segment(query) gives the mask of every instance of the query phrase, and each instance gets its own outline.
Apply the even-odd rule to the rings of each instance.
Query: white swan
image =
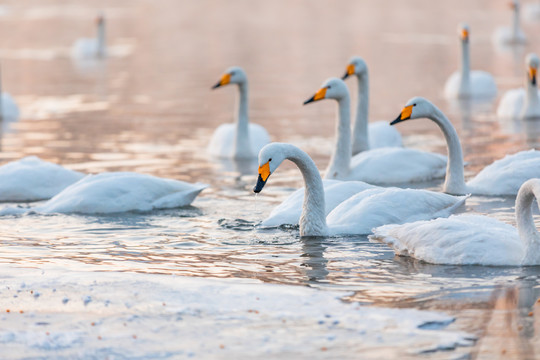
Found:
[[[1,112],[1,117],[0,121],[3,121],[7,123],[17,121],[20,113],[19,108],[13,98],[10,94],[5,92],[1,92],[0,104]]]
[[[81,38],[76,41],[72,48],[72,56],[78,58],[104,58],[106,55],[106,42],[105,19],[103,14],[100,14],[97,18],[96,22],[97,24],[97,38]]]
[[[445,137],[448,149],[448,163],[443,191],[447,193],[460,195],[470,193],[478,195],[516,195],[522,183],[531,178],[540,177],[540,151],[531,150],[517,153],[496,161],[482,170],[472,179],[465,183],[464,176],[462,150],[459,138],[455,129],[446,116],[434,105],[426,99],[419,97],[415,97],[408,101],[400,114],[391,124],[395,124],[412,119],[427,118],[435,122],[441,129]]]
[[[324,99],[335,99],[338,103],[337,135],[335,148],[325,175],[326,179],[353,180],[359,180],[372,184],[387,185],[425,181],[443,177],[446,166],[446,158],[442,155],[420,151],[415,149],[396,147],[381,148],[362,152],[351,158],[350,113],[350,98],[348,88],[342,80],[335,78],[329,78],[312,98],[304,102],[304,104]]]
[[[495,32],[493,37],[493,41],[498,44],[507,45],[515,45],[522,44],[526,43],[526,37],[520,26],[520,4],[518,0],[512,0],[510,4],[513,12],[512,25],[511,27],[501,27],[497,28]]]
[[[215,131],[208,146],[207,150],[209,154],[216,157],[242,159],[251,158],[255,158],[262,147],[271,141],[267,131],[262,126],[255,124],[250,124],[248,118],[248,84],[247,77],[243,69],[239,67],[230,67],[225,73],[213,88],[213,89],[230,84],[238,84],[239,94],[236,123],[232,124],[221,124]]]
[[[461,41],[461,61],[460,70],[455,72],[450,76],[445,85],[444,91],[446,98],[459,98],[463,99],[484,98],[494,98],[497,92],[497,88],[493,76],[487,72],[483,71],[470,71],[470,58],[469,49],[470,31],[468,25],[464,24],[459,24],[458,29]]]
[[[528,119],[535,118],[540,118],[540,93],[537,87],[537,72],[540,64],[540,60],[536,54],[531,53],[527,55],[525,62],[527,67],[526,88],[513,89],[506,92],[503,97],[497,109],[497,116],[501,118]]]
[[[361,57],[355,56],[351,58],[345,73],[342,78],[344,80],[350,76],[355,75],[358,81],[358,86],[356,119],[354,123],[352,135],[352,152],[353,156],[363,151],[370,149],[385,147],[399,147],[403,146],[401,135],[396,129],[388,124],[388,122],[382,121],[373,122],[368,124],[369,92],[369,78],[367,64]]]
[[[313,161],[306,153],[293,145],[280,143],[271,143],[264,147],[259,154],[259,176],[253,192],[259,193],[263,188],[268,178],[286,158],[295,163],[303,175],[305,186],[302,214],[299,220],[301,236],[317,236],[365,234],[370,233],[372,228],[377,224],[400,223],[449,215],[466,200],[467,196],[459,197],[423,190],[419,190],[375,187],[358,193],[336,206],[327,216],[326,211],[326,204],[323,182]]]
[[[20,202],[33,201],[48,199],[57,194],[70,185],[85,177],[82,173],[67,169],[59,165],[44,161],[34,156],[30,156],[17,161],[7,163],[7,164],[0,166],[0,201]]]
[[[385,242],[390,245],[398,255],[407,255],[431,263],[442,264],[511,266],[530,265],[540,265],[540,235],[535,227],[531,209],[534,198],[540,199],[540,179],[530,179],[521,186],[516,199],[516,212],[517,229],[512,226],[491,218],[484,216],[464,214],[452,216],[446,219],[437,219],[430,221],[422,221],[400,225],[387,225],[374,229],[374,234],[369,239]]]
[[[164,209],[188,206],[207,185],[198,183],[194,184],[170,179],[166,179],[144,174],[128,172],[108,172],[95,175],[88,175],[82,179],[66,188],[42,205],[31,208],[32,211],[40,213],[66,213],[99,214],[114,213],[132,211],[150,211],[156,209]],[[9,209],[3,209],[2,214],[23,213],[29,210],[24,208]]]

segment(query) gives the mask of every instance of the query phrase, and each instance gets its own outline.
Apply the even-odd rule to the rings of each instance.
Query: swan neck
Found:
[[[463,95],[470,95],[470,52],[469,41],[462,41],[462,54],[461,58],[460,79],[460,87],[459,92]]]
[[[530,107],[538,107],[540,102],[538,95],[538,89],[536,85],[534,85],[527,77],[526,86],[527,88],[526,93],[525,104],[524,108],[526,109]]]
[[[338,118],[336,130],[337,136],[334,150],[330,160],[330,163],[325,175],[326,178],[339,179],[345,179],[349,174],[350,169],[351,153],[350,117],[350,98],[348,94],[338,100]]]
[[[250,157],[257,154],[252,154],[249,136],[248,104],[248,86],[247,81],[238,84],[238,89],[239,91],[237,103],[237,111],[236,128],[234,157],[237,158]]]
[[[443,187],[443,191],[451,194],[462,195],[467,193],[467,191],[464,179],[464,170],[462,150],[461,144],[457,133],[454,127],[446,116],[439,109],[434,106],[434,110],[430,119],[434,121],[439,126],[443,133],[447,144],[448,154],[448,158],[445,182]]]
[[[353,135],[352,154],[355,155],[363,151],[369,150],[368,121],[369,97],[369,79],[367,71],[362,74],[357,76],[358,82],[358,98],[355,122],[353,128]]]
[[[98,51],[98,55],[101,57],[105,56],[106,38],[106,36],[105,21],[101,21],[98,25],[97,33]]]
[[[524,265],[531,264],[537,264],[538,262],[540,247],[540,235],[536,229],[532,213],[532,205],[535,198],[539,199],[540,193],[540,184],[536,181],[528,181],[521,186],[516,199],[516,220],[519,236],[524,246],[525,250],[524,258],[522,262]]]
[[[519,11],[519,7],[514,7],[513,15],[512,32],[513,37],[516,38],[519,36],[520,30],[520,24]]]

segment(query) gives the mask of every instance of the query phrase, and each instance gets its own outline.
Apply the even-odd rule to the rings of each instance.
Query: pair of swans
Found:
[[[72,56],[76,58],[85,59],[100,58],[104,58],[106,55],[106,38],[105,19],[103,14],[99,14],[96,20],[97,33],[95,38],[81,38],[76,41],[72,48]]]

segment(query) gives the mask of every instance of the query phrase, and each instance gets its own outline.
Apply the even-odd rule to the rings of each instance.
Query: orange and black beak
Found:
[[[536,86],[537,84],[536,77],[537,73],[537,69],[533,67],[529,67],[528,76],[533,86]]]
[[[396,124],[404,121],[410,119],[412,113],[412,109],[414,105],[410,105],[405,107],[404,107],[402,111],[395,120],[390,123],[390,125],[394,125]]]
[[[327,89],[326,87],[319,89],[315,95],[309,99],[304,102],[303,105],[305,105],[312,102],[320,100],[325,98]]]
[[[258,169],[259,174],[258,177],[257,182],[253,190],[256,193],[260,193],[265,185],[267,180],[271,173],[270,171],[270,167],[269,162],[268,162],[261,166],[259,166],[259,171]]]
[[[230,83],[231,75],[232,74],[226,73],[221,78],[212,88],[213,89],[215,89],[222,86],[226,85]]]
[[[346,71],[342,78],[342,80],[344,80],[348,78],[350,76],[354,74],[355,68],[353,64],[349,64],[347,67]]]

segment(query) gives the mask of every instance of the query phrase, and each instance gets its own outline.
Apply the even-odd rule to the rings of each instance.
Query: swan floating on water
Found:
[[[525,62],[527,67],[526,88],[513,89],[506,92],[501,100],[497,110],[497,116],[501,118],[528,119],[535,118],[540,118],[540,93],[537,86],[537,72],[540,64],[540,60],[536,54],[532,53],[527,55]]]
[[[445,85],[444,91],[446,98],[459,98],[463,99],[486,98],[492,98],[496,96],[497,88],[493,76],[487,72],[483,71],[470,71],[470,64],[469,44],[470,36],[470,31],[468,25],[461,23],[458,27],[461,43],[461,61],[460,70],[455,72],[450,76]]]
[[[356,118],[353,128],[352,137],[352,156],[366,150],[384,147],[399,147],[403,146],[401,134],[393,127],[384,121],[380,121],[369,123],[368,120],[369,98],[369,78],[367,64],[361,57],[355,56],[351,58],[345,73],[342,78],[344,80],[350,76],[355,75],[358,81],[358,95]]]
[[[527,40],[525,35],[521,28],[520,23],[520,4],[518,0],[512,0],[510,4],[513,12],[512,23],[512,27],[501,27],[497,28],[494,34],[493,41],[496,43],[504,45],[514,45],[525,44]]]
[[[374,229],[374,233],[369,239],[381,241],[390,245],[395,251],[397,255],[405,255],[434,264],[477,265],[507,266],[540,265],[540,235],[535,227],[532,212],[532,205],[535,198],[540,200],[540,179],[531,179],[522,184],[517,196],[515,212],[517,225],[517,229],[512,226],[485,216],[465,214],[454,215],[449,218],[415,222],[402,225],[387,225]]]
[[[145,174],[129,172],[107,172],[94,175],[88,175],[77,182],[69,186],[42,205],[31,208],[30,210],[40,213],[66,213],[99,214],[115,213],[133,211],[149,211],[157,209],[164,209],[175,208],[189,205],[207,185],[198,183],[194,184],[182,181],[161,178]],[[12,209],[8,208],[2,211],[3,214],[23,213],[30,209],[21,208]]]
[[[303,103],[306,104],[325,99],[333,99],[337,101],[338,107],[337,135],[335,148],[325,175],[325,179],[354,180],[364,181],[371,184],[388,185],[425,181],[444,177],[447,159],[442,155],[408,148],[394,147],[380,148],[362,152],[351,158],[350,113],[350,97],[348,88],[341,79],[329,78],[322,86],[313,97]]]
[[[0,166],[0,201],[5,202],[28,202],[48,199],[56,195],[70,185],[76,182],[85,176],[82,173],[67,169],[59,165],[44,161],[34,156],[29,156],[17,161],[10,162],[4,165]]]
[[[242,68],[236,66],[228,69],[218,82],[213,89],[230,84],[237,84],[239,91],[238,110],[236,123],[232,124],[221,124],[215,131],[208,146],[207,151],[212,156],[223,158],[231,158],[240,159],[255,158],[262,147],[270,142],[270,138],[268,132],[260,125],[249,123],[248,114],[248,83],[246,74]]]
[[[371,187],[359,192],[340,203],[327,215],[326,201],[332,201],[342,193],[349,190],[346,185],[330,197],[324,190],[323,182],[313,161],[306,153],[293,145],[281,143],[271,143],[264,147],[259,154],[259,176],[253,192],[259,193],[263,188],[269,177],[286,158],[298,166],[304,179],[305,187],[302,212],[299,220],[301,236],[315,236],[368,234],[375,226],[391,223],[402,223],[450,215],[453,211],[464,203],[467,196],[458,197],[440,193],[423,190]],[[355,183],[353,193],[359,186]]]
[[[106,36],[105,19],[103,14],[101,14],[96,18],[97,30],[97,38],[81,38],[77,40],[73,46],[72,51],[72,56],[78,58],[104,58],[106,55]]]
[[[424,98],[416,97],[409,100],[398,117],[391,123],[392,125],[413,119],[428,118],[437,124],[445,136],[448,150],[448,163],[443,191],[450,194],[462,195],[471,193],[478,195],[516,195],[521,185],[530,178],[540,177],[540,151],[531,150],[519,152],[496,161],[486,167],[473,178],[466,183],[464,179],[463,158],[461,144],[455,128],[441,110]]]

